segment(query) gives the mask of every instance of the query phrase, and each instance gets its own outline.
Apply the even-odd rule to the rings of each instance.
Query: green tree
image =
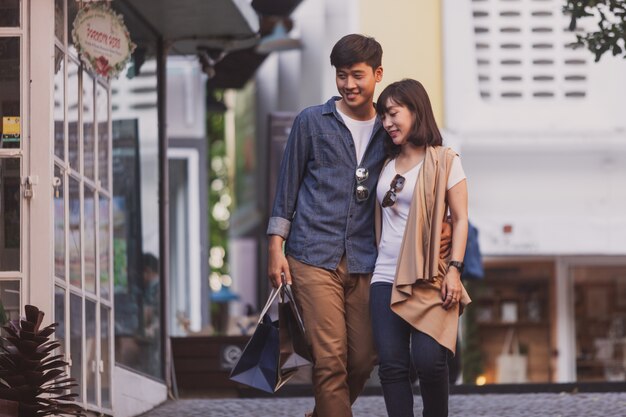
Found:
[[[212,292],[218,291],[223,285],[230,286],[228,255],[228,235],[230,224],[230,208],[232,200],[228,166],[227,148],[225,140],[225,118],[224,111],[216,111],[209,109],[207,113],[207,135],[209,142],[207,163],[209,175],[208,209],[209,227],[209,264],[210,268],[209,283]],[[224,331],[225,321],[227,317],[227,303],[212,302],[210,306],[211,320],[217,334]],[[207,94],[212,96],[212,101],[221,101],[224,97],[224,91],[207,90]]]
[[[566,0],[566,4],[563,8],[564,13],[571,15],[569,30],[575,30],[580,19],[593,17],[598,19],[597,24],[598,30],[586,32],[582,35],[577,35],[576,46],[585,47],[591,51],[595,56],[595,61],[598,62],[601,58],[603,54],[610,51],[615,56],[622,56],[626,59],[626,0]]]

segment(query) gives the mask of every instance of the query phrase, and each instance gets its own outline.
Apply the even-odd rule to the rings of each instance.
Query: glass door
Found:
[[[80,383],[79,399],[89,410],[110,412],[112,405],[111,379],[112,373],[112,277],[111,144],[110,82],[91,73],[81,64],[71,36],[72,23],[81,4],[73,0],[55,0],[54,15],[55,28],[54,104],[53,204],[54,286],[55,320],[61,324],[58,334],[70,363],[70,374]]]
[[[570,274],[573,285],[574,303],[574,316],[576,341],[575,345],[576,361],[576,380],[580,382],[626,382],[626,263],[621,264],[589,265],[576,265],[571,267]]]
[[[23,267],[24,245],[23,237],[24,223],[24,196],[22,186],[22,179],[25,171],[24,162],[24,122],[22,117],[24,106],[23,96],[25,80],[21,72],[24,67],[24,37],[26,33],[22,22],[23,6],[20,0],[0,1],[0,321],[3,325],[7,320],[19,318],[22,308],[22,285],[24,273]]]

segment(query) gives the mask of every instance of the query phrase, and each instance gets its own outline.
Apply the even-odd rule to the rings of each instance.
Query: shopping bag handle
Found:
[[[502,350],[502,354],[514,354],[519,355],[520,351],[519,340],[513,328],[510,328],[505,336],[505,340],[503,344]]]
[[[283,284],[281,283],[278,288],[272,288],[272,290],[264,307],[259,316],[259,321],[258,319],[257,325],[261,323],[264,317],[267,313],[269,309],[281,291],[283,287]]]
[[[288,284],[283,284],[281,292],[281,301],[285,303],[285,296],[291,304],[292,309],[299,326],[302,330],[305,334],[305,328],[303,320],[301,316],[290,285]]]

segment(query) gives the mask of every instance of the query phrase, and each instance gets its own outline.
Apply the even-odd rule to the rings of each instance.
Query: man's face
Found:
[[[381,66],[374,70],[374,69],[364,62],[360,62],[348,67],[342,67],[336,68],[336,83],[338,91],[347,107],[355,111],[363,108],[363,106],[370,106],[373,98],[376,83],[381,81],[383,71]]]

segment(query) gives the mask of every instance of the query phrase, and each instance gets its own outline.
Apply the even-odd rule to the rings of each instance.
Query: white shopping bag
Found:
[[[497,383],[523,383],[527,382],[527,356],[520,353],[519,346],[519,342],[515,333],[514,329],[510,329],[506,336],[503,346],[502,353],[496,358],[497,372]]]

